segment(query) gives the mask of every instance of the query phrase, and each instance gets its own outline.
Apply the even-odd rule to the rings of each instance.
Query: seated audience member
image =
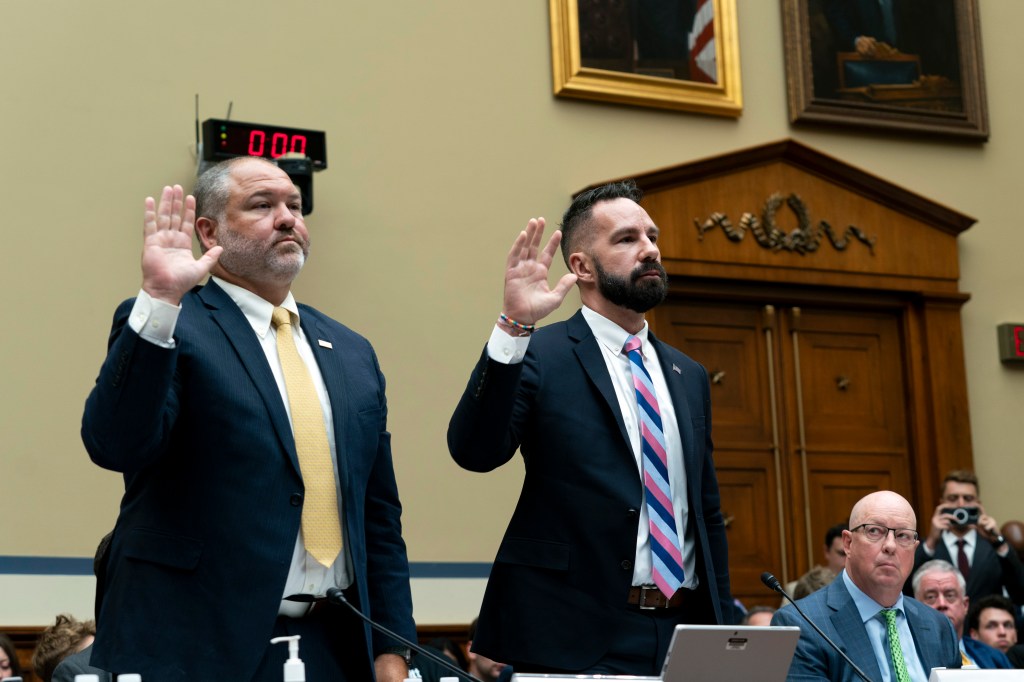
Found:
[[[825,542],[823,546],[823,557],[826,563],[822,565],[829,569],[836,575],[842,572],[846,564],[846,551],[843,545],[843,532],[849,529],[848,523],[844,522],[830,527],[827,531],[825,537]]]
[[[455,642],[452,639],[444,637],[436,637],[427,642],[428,646],[438,649],[446,656],[450,659],[462,670],[468,669],[468,662],[464,650]]]
[[[965,593],[966,587],[962,574],[951,564],[943,560],[932,560],[922,565],[914,575],[912,581],[913,590],[916,598],[947,617],[952,624],[959,640],[959,649],[963,665],[974,665],[984,669],[1011,668],[1011,664],[1003,653],[994,648],[963,634],[969,599]]]
[[[995,519],[986,513],[980,499],[977,477],[971,471],[957,470],[947,474],[940,491],[939,501],[934,511],[929,534],[922,540],[915,554],[914,571],[930,559],[940,559],[950,562],[960,571],[966,582],[966,594],[972,601],[991,594],[1003,594],[1004,587],[1014,604],[1024,604],[1024,563],[1002,535]],[[970,523],[959,523],[955,514],[964,513],[958,510],[977,511],[977,521]],[[909,584],[904,591],[911,594]]]
[[[771,625],[771,619],[776,611],[775,607],[759,605],[754,606],[749,609],[741,622],[741,625],[757,626],[767,626]]]
[[[53,672],[50,682],[75,682],[77,675],[88,674],[96,675],[100,682],[112,682],[112,674],[90,665],[93,645],[91,644],[80,651],[69,655],[59,662]]]
[[[60,614],[55,618],[55,623],[44,629],[32,657],[32,665],[37,675],[45,682],[51,682],[55,670],[60,662],[67,657],[81,651],[93,643],[96,628],[94,620],[80,621],[68,614]]]
[[[59,662],[53,672],[50,682],[75,682],[76,675],[83,674],[92,674],[97,676],[101,682],[111,682],[112,677],[110,673],[90,665],[93,647],[92,643],[76,653],[72,653]],[[109,532],[103,537],[98,544],[94,559],[93,567],[96,578],[95,612],[98,617],[103,595],[103,586],[106,580],[105,561],[113,533]]]
[[[897,670],[901,679],[924,682],[934,667],[961,667],[956,634],[949,619],[901,592],[910,573],[918,540],[916,516],[908,501],[893,491],[878,491],[865,496],[854,505],[850,517],[850,530],[843,531],[843,544],[846,554],[846,567],[836,580],[801,601],[801,609],[872,680],[897,679]],[[856,678],[848,663],[800,616],[791,604],[775,613],[772,625],[799,626],[801,633],[789,671],[789,680],[826,680],[848,682]],[[883,679],[882,670],[890,673]]]
[[[1011,546],[1017,553],[1019,558],[1024,562],[1024,522],[1015,520],[1005,521],[1001,528],[1001,532]]]
[[[22,673],[15,646],[12,640],[7,635],[0,633],[0,679],[12,677],[20,677]]]
[[[824,566],[816,566],[802,576],[797,582],[794,588],[791,596],[796,600],[801,599],[826,586],[835,579],[837,574],[830,569]]]
[[[473,639],[475,638],[478,620],[474,619],[470,626],[468,648],[468,672],[475,677],[484,682],[495,682],[511,679],[512,668],[506,664],[494,661],[473,651]]]
[[[966,619],[965,628],[971,638],[982,642],[1004,653],[1016,669],[1021,667],[1023,646],[1019,645],[1013,605],[1007,598],[997,595],[989,595],[971,604]]]
[[[842,532],[848,529],[848,524],[844,522],[835,525],[827,529],[824,539],[823,552],[824,564],[813,568],[800,577],[804,578],[820,568],[828,569],[832,573],[833,577],[839,574],[845,568],[846,556],[843,546]],[[786,585],[786,591],[796,599],[809,594],[809,592],[797,598],[795,594],[800,578]],[[832,580],[821,583],[814,589],[819,589]],[[818,577],[823,577],[823,573],[818,572]],[[783,598],[782,607],[787,603]]]
[[[408,679],[417,680],[423,680],[423,682],[438,682],[445,677],[454,677],[455,673],[436,662],[429,657],[413,651],[410,658]],[[423,648],[442,659],[448,659],[457,667],[465,671],[446,651],[427,643]]]

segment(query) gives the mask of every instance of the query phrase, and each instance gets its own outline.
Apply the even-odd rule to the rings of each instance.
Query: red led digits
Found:
[[[262,157],[264,154],[265,142],[266,134],[261,130],[255,129],[250,132],[249,141],[248,155]]]
[[[277,132],[272,135],[271,142],[270,157],[274,159],[278,158],[287,152],[287,146],[288,136],[283,133]]]
[[[203,124],[203,136],[206,143],[203,149],[204,160],[214,161],[237,156],[251,156],[276,160],[291,154],[309,158],[315,171],[327,168],[325,133],[311,130],[208,118]]]

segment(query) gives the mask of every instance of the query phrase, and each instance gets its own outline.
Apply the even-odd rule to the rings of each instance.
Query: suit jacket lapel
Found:
[[[567,329],[570,339],[576,342],[574,350],[586,374],[605,401],[615,418],[628,451],[632,455],[630,440],[606,363],[598,343],[584,317],[579,310],[574,316],[567,321]]]
[[[934,644],[938,641],[939,633],[935,632],[930,621],[919,615],[919,609],[927,608],[905,597],[904,602],[904,609],[907,615],[908,624],[911,630],[919,659],[927,675],[933,665],[946,665],[946,662],[940,662],[936,660]]]
[[[840,574],[826,589],[828,605],[833,611],[830,618],[837,635],[835,644],[843,649],[846,653],[869,678],[875,680],[881,679],[881,672],[860,614]],[[846,679],[856,679],[856,674],[851,670]],[[847,667],[845,662],[841,662],[842,667]]]
[[[348,426],[345,417],[351,413],[347,406],[348,394],[345,385],[345,377],[349,375],[342,369],[346,359],[342,348],[334,348],[335,340],[331,339],[326,328],[309,308],[303,307],[301,318],[301,325],[318,364],[330,401],[334,430],[334,436],[339,483],[342,491],[347,489],[348,478],[347,459],[344,455],[344,449],[348,439]],[[328,348],[319,344],[321,340],[330,342],[332,347]]]
[[[236,304],[213,280],[198,290],[197,296],[202,300],[211,319],[223,332],[235,350],[239,360],[266,404],[271,423],[281,445],[287,454],[296,472],[300,471],[291,428],[281,395],[263,350],[250,324]]]

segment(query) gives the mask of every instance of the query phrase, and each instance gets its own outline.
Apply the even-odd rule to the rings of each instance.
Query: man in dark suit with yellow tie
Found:
[[[303,218],[300,192],[281,169],[266,160],[242,157],[214,166],[197,181],[194,200],[178,186],[165,188],[159,202],[149,197],[145,206],[142,291],[117,310],[107,356],[85,408],[81,435],[94,462],[124,475],[125,490],[107,559],[92,665],[116,673],[140,673],[147,682],[198,680],[280,681],[287,648],[268,644],[271,637],[298,634],[309,679],[350,680],[403,680],[407,671],[401,643],[374,633],[349,611],[318,601],[332,587],[341,588],[355,605],[407,639],[415,636],[406,557],[386,419],[385,385],[373,349],[365,339],[312,308],[296,303],[289,289],[308,257],[310,240]],[[196,260],[190,246],[194,230],[204,254]],[[196,286],[210,272],[213,276],[205,286]]]
[[[493,563],[472,648],[486,657],[512,664],[514,671],[658,675],[676,623],[732,623],[735,617],[729,590],[727,544],[712,454],[709,381],[703,367],[650,334],[644,314],[664,299],[668,285],[657,244],[659,229],[639,204],[640,192],[632,183],[614,183],[578,195],[566,213],[561,231],[542,244],[544,219],[530,220],[513,245],[506,264],[503,311],[452,418],[447,436],[452,457],[466,469],[484,472],[506,463],[520,449],[527,469],[521,497]],[[585,307],[567,321],[534,328],[560,304],[575,282]],[[570,272],[549,289],[548,270],[560,242]]]

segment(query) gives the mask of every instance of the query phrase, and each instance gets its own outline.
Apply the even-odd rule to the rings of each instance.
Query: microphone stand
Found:
[[[481,680],[460,669],[444,657],[435,654],[370,619],[346,599],[342,590],[336,587],[331,587],[326,592],[326,600],[333,604],[344,606],[374,629],[398,641],[420,654],[432,660],[459,677],[474,682],[482,682]]]
[[[788,593],[784,590],[776,577],[771,572],[764,572],[761,576],[762,582],[770,589],[780,594],[793,605],[796,610],[803,619],[848,663],[857,675],[865,682],[872,682],[862,670],[850,659],[848,655],[829,638],[801,609]]]

